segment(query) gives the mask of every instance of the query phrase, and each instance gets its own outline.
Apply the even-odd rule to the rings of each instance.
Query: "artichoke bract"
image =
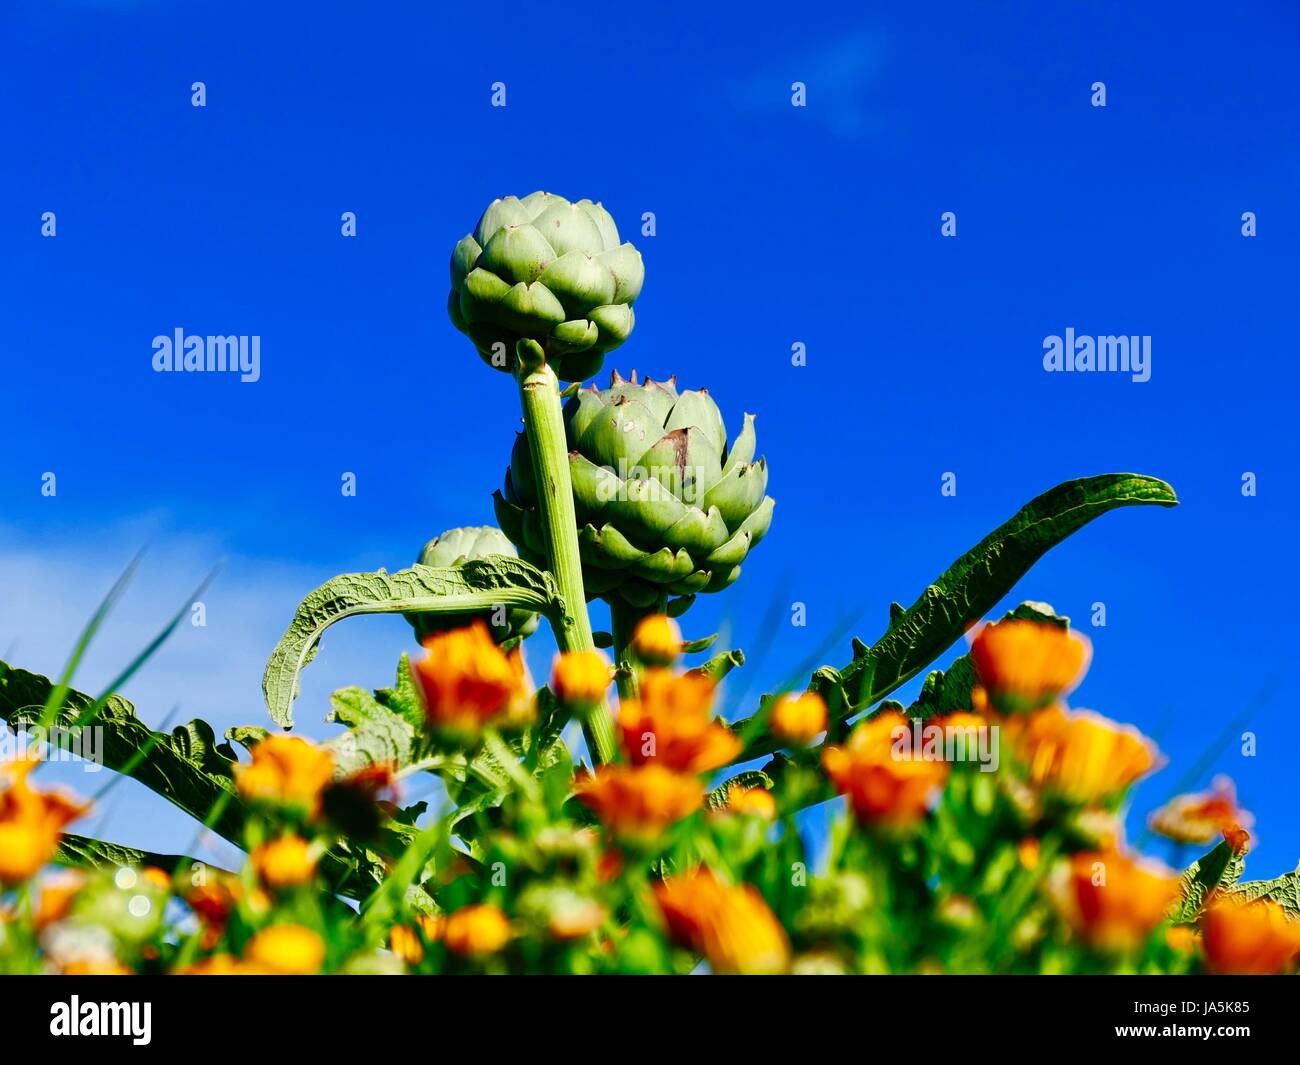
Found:
[[[512,196],[494,200],[484,212],[474,232],[458,242],[452,256],[449,313],[454,325],[472,340],[483,359],[498,369],[513,372],[519,340],[537,341],[559,379],[584,380],[599,371],[604,354],[628,339],[634,324],[632,305],[642,288],[644,269],[640,254],[631,243],[621,243],[615,222],[601,204],[585,199],[572,203],[558,195],[537,191],[521,199]]]
[[[438,568],[455,567],[467,561],[492,555],[519,556],[515,546],[500,529],[490,526],[451,529],[433,538],[425,545],[416,561],[420,565]],[[523,609],[507,609],[502,617],[494,617],[495,610],[465,614],[405,613],[404,617],[411,623],[419,640],[432,633],[463,627],[481,618],[497,642],[503,643],[510,639],[526,637],[537,629],[539,622],[538,615]]]
[[[775,501],[765,494],[769,471],[764,458],[753,461],[756,445],[753,414],[746,414],[740,434],[729,444],[720,410],[705,390],[677,391],[675,379],[638,382],[635,371],[627,381],[616,372],[608,389],[584,388],[569,400],[564,410],[584,582],[588,597],[619,598],[641,609],[661,603],[666,596],[718,591],[735,581],[743,561],[769,528]],[[498,521],[526,559],[544,560],[545,544],[537,507],[537,493],[526,434],[518,435],[502,490],[493,495]]]

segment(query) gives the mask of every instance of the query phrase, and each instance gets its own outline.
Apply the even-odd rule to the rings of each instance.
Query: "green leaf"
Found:
[[[714,644],[719,637],[718,632],[705,637],[683,642],[681,648],[682,654],[692,654],[701,652],[707,649]]]
[[[761,787],[770,791],[775,785],[772,777],[762,770],[748,770],[735,775],[710,791],[706,800],[707,805],[710,810],[716,810],[725,809],[728,805],[728,792],[733,785],[745,788]]]
[[[101,729],[98,756],[107,767],[141,782],[201,822],[221,800],[225,805],[210,827],[225,838],[238,843],[246,813],[235,797],[230,760],[222,753],[210,726],[197,719],[179,727],[170,734],[155,732],[139,720],[131,703],[115,693],[99,700],[69,687],[53,725],[70,730],[90,706],[101,703],[93,727]],[[37,725],[53,685],[47,678],[0,662],[0,715],[15,731]]]
[[[289,627],[268,662],[263,679],[263,693],[272,720],[283,727],[292,727],[292,704],[298,694],[298,674],[314,656],[324,629],[347,617],[368,614],[418,612],[450,614],[472,613],[500,606],[525,609],[546,614],[554,620],[564,613],[563,601],[551,576],[521,559],[498,555],[468,561],[457,567],[434,568],[417,565],[391,574],[385,572],[342,574],[309,594],[301,603]]]
[[[1216,890],[1228,888],[1238,880],[1244,868],[1244,855],[1235,854],[1227,841],[1221,841],[1212,850],[1189,866],[1180,877],[1180,897],[1169,919],[1178,924],[1194,923]]]
[[[745,658],[743,651],[739,649],[732,649],[714,657],[687,672],[701,674],[708,677],[716,682],[721,681],[731,670],[744,664]]]
[[[1231,889],[1231,894],[1245,901],[1252,901],[1264,899],[1279,903],[1294,917],[1300,917],[1300,867],[1293,871],[1271,880],[1246,882],[1237,884]]]
[[[400,768],[410,763],[416,735],[413,727],[406,718],[379,702],[370,692],[358,687],[336,690],[331,697],[332,710],[326,720],[345,724],[349,730],[321,745],[331,753],[339,770],[344,774],[350,774],[371,765],[385,763]]]
[[[837,716],[849,717],[876,704],[913,677],[947,649],[972,625],[996,605],[1044,553],[1100,515],[1120,507],[1144,505],[1176,506],[1178,500],[1172,488],[1162,480],[1135,474],[1107,474],[1065,482],[1037,497],[954,562],[906,611],[891,611],[891,621],[884,635],[870,647],[855,640],[853,661],[835,673],[844,700]],[[744,760],[773,751],[780,745],[770,736],[760,735],[737,760]],[[734,723],[733,728],[743,734],[753,718]]]
[[[219,871],[209,863],[185,855],[163,854],[142,850],[72,833],[65,833],[60,839],[55,859],[56,863],[66,866],[85,869],[154,866],[171,873],[182,866],[203,865],[210,870]]]

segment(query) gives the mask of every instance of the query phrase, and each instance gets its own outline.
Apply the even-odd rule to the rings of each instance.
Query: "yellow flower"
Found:
[[[702,773],[721,767],[740,754],[744,744],[731,730],[711,716],[715,685],[708,677],[696,672],[675,676],[667,669],[658,668],[646,670],[640,681],[639,697],[622,700],[618,721],[625,753],[633,765],[656,764],[682,772]]]
[[[76,897],[86,883],[86,876],[79,872],[69,871],[54,877],[43,878],[32,922],[38,931],[67,917],[71,910]]]
[[[1234,784],[1227,776],[1216,776],[1209,792],[1177,795],[1150,816],[1149,825],[1154,832],[1180,843],[1207,844],[1228,831],[1249,829],[1254,823],[1253,815],[1237,806]]]
[[[236,784],[241,795],[250,802],[279,806],[310,817],[319,810],[322,791],[330,781],[334,768],[332,756],[305,739],[282,735],[270,735],[253,747],[251,763],[234,765]]]
[[[651,615],[641,619],[634,629],[631,644],[633,652],[642,662],[653,665],[670,665],[680,657],[683,642],[680,630],[675,621],[665,615]]]
[[[1090,711],[1066,711],[1054,705],[1028,716],[1008,718],[1003,725],[1004,732],[1017,756],[1024,764],[1031,782],[1050,794],[1075,804],[1087,804],[1112,797],[1126,789],[1157,766],[1159,755],[1153,744],[1134,728],[1120,725]]]
[[[693,813],[703,804],[703,786],[693,774],[679,773],[659,765],[628,766],[611,764],[599,767],[595,773],[577,782],[575,788],[578,798],[593,811],[612,834],[632,840],[653,841],[668,827]]]
[[[809,691],[797,695],[789,694],[780,696],[774,705],[769,720],[771,731],[776,738],[784,742],[802,746],[808,745],[821,733],[826,730],[828,722],[828,711],[824,700],[820,694]]]
[[[1188,954],[1195,952],[1199,945],[1199,938],[1193,929],[1185,925],[1175,925],[1166,929],[1165,940],[1168,947],[1177,953]]]
[[[448,916],[443,935],[443,940],[448,950],[461,956],[480,956],[495,953],[503,948],[511,938],[510,924],[505,914],[494,905],[477,904],[461,908]]]
[[[494,641],[482,619],[467,627],[431,634],[424,639],[426,656],[412,665],[413,677],[421,693],[427,720],[434,730],[467,743],[477,738],[484,726],[506,716],[526,701],[522,655],[508,656]]]
[[[552,691],[561,702],[569,705],[586,706],[596,704],[604,697],[611,678],[609,662],[601,652],[593,650],[562,653],[557,656],[554,663],[551,684]]]
[[[441,915],[421,915],[416,916],[416,925],[394,925],[390,932],[390,947],[395,954],[411,965],[418,965],[425,956],[424,940],[433,944],[441,939],[445,928],[446,918]]]
[[[1162,866],[1133,860],[1116,851],[1078,852],[1071,858],[1060,899],[1063,915],[1083,940],[1096,949],[1112,953],[1129,953],[1138,950],[1162,920],[1179,892],[1178,879]]]
[[[244,953],[245,962],[264,967],[277,973],[289,975],[313,975],[319,972],[325,960],[325,946],[319,935],[307,928],[297,924],[276,924],[257,932],[246,946]]]
[[[982,688],[995,709],[1006,713],[1033,710],[1050,704],[1076,686],[1086,670],[1091,648],[1083,636],[1057,624],[1021,619],[1010,619],[982,626],[970,647],[970,657]]]
[[[775,818],[777,810],[776,802],[772,792],[761,786],[747,787],[733,783],[727,790],[726,811],[738,815],[750,815],[768,819]]]
[[[265,974],[271,971],[261,966],[247,963],[228,953],[217,953],[188,966],[175,970],[175,975],[215,976],[256,975]]]
[[[1033,837],[1026,837],[1020,841],[1017,847],[1017,855],[1019,863],[1024,870],[1031,871],[1038,867],[1041,853],[1041,848],[1039,840]]]
[[[1228,895],[1212,903],[1201,918],[1204,948],[1210,969],[1219,973],[1249,975],[1272,975],[1288,970],[1300,954],[1300,920],[1289,916],[1284,907],[1275,901],[1263,899],[1245,902]]]
[[[0,886],[15,886],[31,877],[52,860],[64,827],[90,808],[62,792],[35,790],[28,785],[27,777],[38,763],[34,760],[24,759],[0,765]]]
[[[655,887],[656,898],[672,938],[704,956],[715,973],[753,975],[782,973],[788,969],[790,962],[789,942],[784,930],[759,892],[751,885],[733,886],[722,883],[706,868],[665,879]]]
[[[256,846],[250,855],[250,860],[261,881],[273,890],[301,886],[311,881],[316,867],[316,855],[310,844],[300,836],[289,834]]]
[[[900,730],[911,731],[907,720],[898,712],[887,712],[857,726],[844,747],[830,746],[823,751],[823,767],[837,791],[847,796],[857,818],[865,824],[898,827],[907,826],[924,816],[933,795],[946,781],[949,767],[945,762],[922,758],[920,751],[896,749],[895,737]]]

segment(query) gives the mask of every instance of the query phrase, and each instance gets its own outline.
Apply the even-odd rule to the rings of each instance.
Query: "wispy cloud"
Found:
[[[811,45],[771,60],[752,76],[735,84],[732,96],[737,106],[748,111],[777,113],[791,110],[792,83],[799,82],[806,84],[806,106],[800,113],[838,137],[859,138],[879,128],[878,110],[872,104],[872,89],[885,66],[887,50],[884,36],[875,30],[859,29]]]

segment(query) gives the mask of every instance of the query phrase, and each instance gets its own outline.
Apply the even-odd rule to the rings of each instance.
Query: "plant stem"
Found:
[[[544,363],[534,367],[521,368],[517,374],[527,438],[534,465],[540,514],[544,528],[549,567],[564,599],[565,614],[553,628],[561,651],[593,650],[595,646],[585,597],[565,431],[557,378],[553,370]],[[591,756],[598,765],[611,761],[616,753],[613,722],[608,705],[602,702],[583,719],[583,730]]]
[[[617,675],[618,690],[622,699],[635,698],[639,695],[639,684],[635,661],[629,650],[633,634],[638,623],[644,617],[664,611],[664,596],[656,603],[643,608],[628,603],[618,595],[610,598],[611,630]]]

